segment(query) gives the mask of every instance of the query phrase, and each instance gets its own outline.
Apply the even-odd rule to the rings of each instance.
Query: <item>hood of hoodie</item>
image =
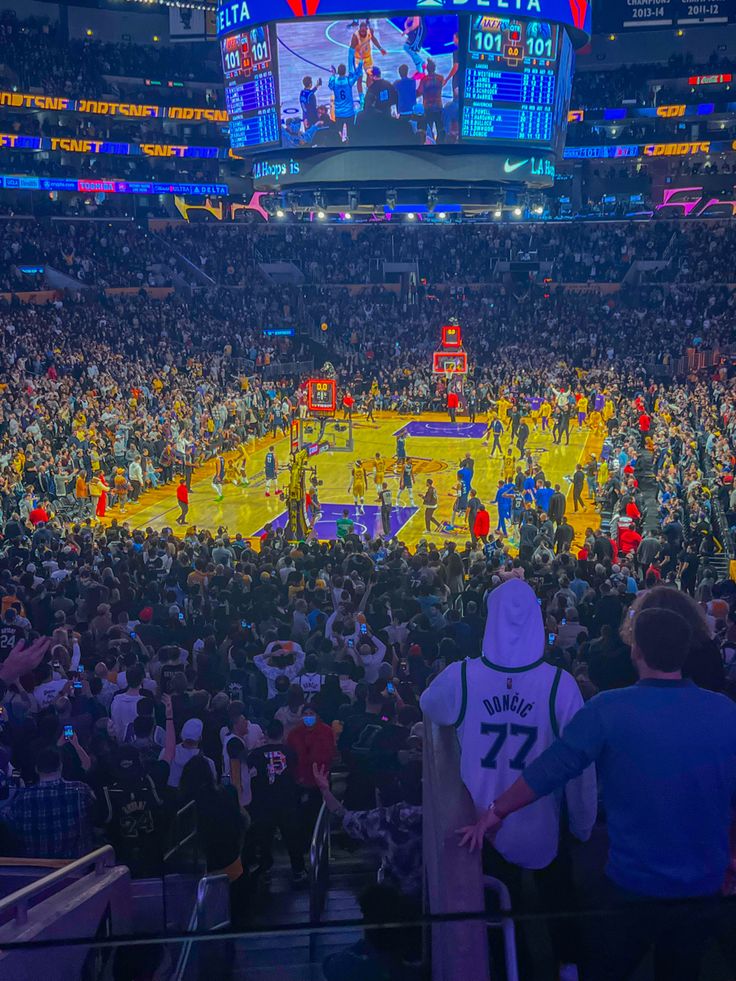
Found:
[[[495,666],[507,669],[517,669],[530,666],[542,658],[544,651],[544,627],[541,609],[533,589],[526,582],[513,578],[493,590],[487,597],[487,619],[482,648],[483,658]]]

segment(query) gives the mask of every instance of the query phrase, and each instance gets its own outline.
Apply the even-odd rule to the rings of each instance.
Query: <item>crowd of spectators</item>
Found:
[[[65,221],[0,221],[0,276],[8,289],[18,282],[17,268],[22,265],[41,266],[48,265],[83,285],[99,288],[120,287],[164,286],[170,284],[170,277],[160,245],[132,222],[99,222],[81,220],[77,222]],[[24,278],[16,288],[22,290],[32,289]]]
[[[666,63],[654,63],[647,65],[624,65],[611,69],[587,69],[579,65],[574,76],[571,98],[571,108],[591,108],[618,107],[625,101],[645,106],[667,104],[672,92],[676,102],[682,101],[683,90],[660,88],[655,96],[650,80],[671,79],[685,80],[692,75],[734,71],[733,60],[714,51],[706,61],[699,63],[690,52],[683,54],[673,54]]]
[[[725,368],[693,382],[655,383],[650,372],[670,367],[686,350],[731,343],[735,296],[718,281],[729,272],[730,225],[627,226],[314,229],[284,226],[252,239],[247,228],[173,229],[161,237],[220,283],[248,285],[244,263],[292,256],[308,277],[300,294],[277,288],[203,290],[157,302],[142,296],[108,297],[93,289],[43,307],[18,304],[0,308],[0,500],[3,506],[0,551],[0,778],[7,791],[1,812],[4,853],[70,859],[107,839],[136,875],[156,875],[175,810],[194,800],[200,841],[210,871],[228,870],[237,924],[249,923],[255,891],[271,868],[276,828],[288,853],[294,884],[302,883],[308,836],[323,798],[349,836],[374,843],[382,857],[386,889],[399,890],[413,909],[421,891],[420,696],[445,667],[481,653],[487,601],[511,579],[529,582],[540,602],[546,632],[545,660],[572,673],[582,699],[632,684],[631,621],[648,602],[669,603],[693,625],[684,675],[712,691],[732,691],[733,596],[712,565],[719,548],[706,460],[723,488],[733,487],[735,387]],[[507,391],[519,402],[540,394],[555,402],[558,420],[563,389],[608,404],[603,452],[570,478],[576,497],[599,501],[607,523],[575,540],[567,532],[565,495],[548,486],[542,462],[529,457],[520,470],[519,554],[501,534],[479,537],[469,523],[468,544],[429,538],[417,547],[349,531],[341,541],[294,543],[268,528],[256,549],[241,533],[129,529],[123,504],[218,452],[282,429],[299,407],[301,376],[267,378],[258,369],[274,361],[299,359],[301,340],[265,338],[262,325],[328,326],[322,337],[343,394],[413,415],[442,406],[443,392],[428,367],[440,322],[457,315],[473,367],[466,390],[483,414]],[[609,293],[510,284],[469,288],[460,277],[466,255],[474,277],[496,258],[545,251],[574,276],[586,248],[619,277],[624,259],[687,257],[708,246],[714,233],[720,241],[700,286],[661,284]],[[392,247],[391,258],[417,257],[426,283],[407,295],[370,283],[360,296],[330,285],[339,269],[365,284],[373,259]],[[49,256],[103,252],[119,232],[77,224],[38,235]],[[111,523],[95,523],[88,501],[95,480],[112,493],[120,476],[125,487]],[[332,793],[327,773],[338,759],[346,777],[342,802]],[[8,265],[18,227],[10,222],[4,238]],[[225,254],[246,256],[231,272],[222,264]],[[66,520],[62,504],[71,494],[79,508]],[[246,389],[241,378],[245,360],[254,372]],[[91,265],[90,283],[109,267]]]
[[[167,46],[102,42],[89,38],[81,39],[67,39],[59,25],[32,18],[19,22],[13,12],[5,12],[0,20],[0,40],[3,52],[3,64],[14,73],[22,91],[38,87],[48,94],[76,98],[94,98],[112,92],[108,76],[123,76],[163,81],[174,80],[222,83],[221,68],[212,48],[200,44]],[[155,88],[156,93],[165,92],[166,86]],[[173,89],[180,98],[184,90]]]
[[[715,283],[736,281],[732,248],[733,224],[713,222],[681,227],[668,222],[619,222],[604,224],[595,222],[519,224],[495,223],[435,226],[404,225],[400,233],[393,224],[362,226],[312,226],[274,223],[266,229],[246,225],[220,226],[171,225],[165,232],[166,241],[222,285],[248,285],[255,263],[284,261],[295,264],[308,284],[345,284],[381,282],[383,262],[416,263],[420,279],[434,285],[487,283],[502,280],[496,264],[520,261],[550,263],[550,279],[560,283],[620,282],[636,260],[668,260],[659,281],[703,280],[703,263],[708,263],[708,280]]]

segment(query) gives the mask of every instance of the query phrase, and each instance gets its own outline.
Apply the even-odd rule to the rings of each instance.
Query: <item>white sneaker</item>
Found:
[[[577,965],[570,963],[568,964],[561,964],[559,971],[559,981],[579,981],[579,974]]]

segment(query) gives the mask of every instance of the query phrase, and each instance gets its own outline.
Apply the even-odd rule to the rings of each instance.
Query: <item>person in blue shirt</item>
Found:
[[[353,70],[349,72],[345,64],[338,65],[337,70],[329,79],[328,86],[333,93],[335,118],[338,122],[347,124],[349,129],[355,122],[355,107],[353,87],[357,81],[363,74],[363,60],[357,62]]]
[[[545,483],[541,481],[537,481],[537,485],[535,495],[535,503],[540,511],[548,512],[550,502],[554,492],[549,481]]]
[[[465,495],[469,494],[472,488],[473,470],[465,464],[458,469],[457,474],[458,479],[462,485]]]
[[[505,537],[507,533],[506,521],[511,519],[512,506],[515,488],[513,482],[508,482],[498,481],[498,489],[494,501],[498,508],[498,524],[496,530],[500,530]]]
[[[591,943],[589,969],[584,976],[591,981],[627,981],[653,947],[656,981],[693,981],[698,978],[703,949],[721,913],[717,899],[733,861],[731,856],[736,798],[736,705],[725,696],[700,688],[682,676],[693,634],[689,619],[670,609],[651,607],[637,611],[632,622],[632,659],[639,676],[638,684],[597,694],[572,718],[559,738],[524,769],[523,775],[491,803],[476,823],[460,830],[461,842],[473,849],[495,833],[507,816],[562,788],[591,764],[596,762],[608,827],[609,853],[606,874],[606,904],[616,908],[594,918],[595,943]],[[661,901],[686,899],[690,903],[670,904]],[[699,614],[694,601],[692,619]]]
[[[318,113],[316,95],[317,90],[322,84],[322,79],[318,78],[316,85],[313,86],[313,79],[309,76],[303,77],[303,88],[300,93],[299,97],[299,101],[302,112],[302,118],[305,130],[318,122]]]
[[[399,78],[393,83],[397,96],[397,110],[400,117],[409,117],[414,115],[416,106],[416,81],[408,75],[409,68],[405,63],[399,66]]]

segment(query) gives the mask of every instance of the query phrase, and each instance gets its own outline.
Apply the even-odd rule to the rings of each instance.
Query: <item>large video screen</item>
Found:
[[[279,23],[277,27],[282,145],[295,148],[308,147],[432,145],[458,142],[460,73],[459,66],[458,17],[420,15],[370,19]]]
[[[251,150],[370,147],[433,147],[459,144],[560,151],[565,134],[574,54],[566,29],[554,21],[474,13],[465,15],[419,14],[327,20],[298,19],[257,26],[222,38],[221,47],[231,145],[236,151]]]

